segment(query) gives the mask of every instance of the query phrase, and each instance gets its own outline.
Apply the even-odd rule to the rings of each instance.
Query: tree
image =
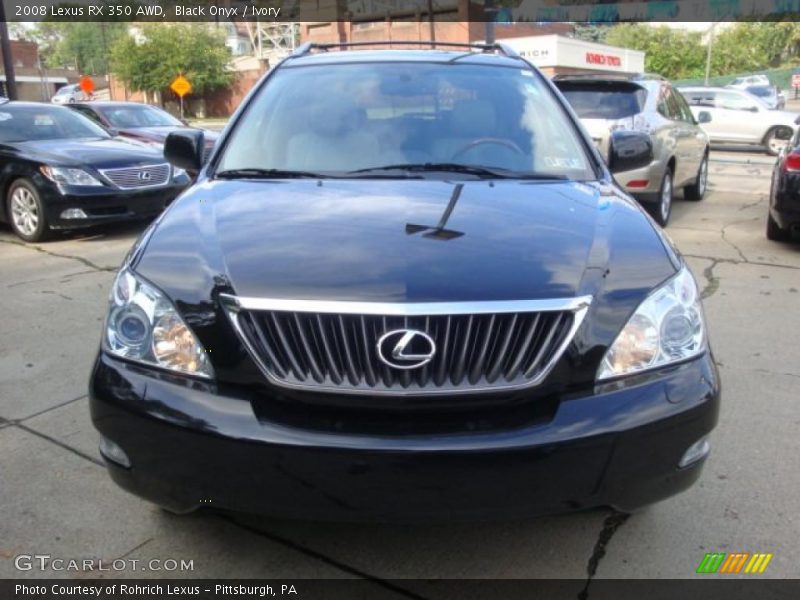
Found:
[[[93,75],[105,75],[109,69],[109,62],[108,58],[110,49],[116,41],[127,34],[127,26],[120,22],[65,22],[43,21],[25,32],[25,37],[38,43],[40,57],[45,66],[52,68],[68,66],[73,67],[81,73]]]
[[[703,76],[706,53],[701,33],[672,29],[666,26],[654,27],[642,23],[630,24],[626,23],[617,25],[608,32],[606,39],[607,44],[645,51],[645,71],[659,74],[669,79],[683,79]]]
[[[800,41],[800,24],[792,22],[740,22],[720,32],[715,36],[711,69],[713,75],[724,75],[765,69],[779,66],[784,59],[796,54],[798,41]]]
[[[111,55],[113,71],[130,89],[153,93],[164,91],[178,74],[183,74],[192,84],[194,91],[199,92],[227,85],[234,77],[226,68],[231,57],[223,33],[203,23],[181,24],[162,24],[150,23],[140,25],[138,34],[121,38],[114,45]]]

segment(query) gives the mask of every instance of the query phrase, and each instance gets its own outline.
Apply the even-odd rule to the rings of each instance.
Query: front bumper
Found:
[[[43,191],[44,204],[49,225],[55,229],[75,229],[103,223],[138,219],[157,215],[179,195],[189,184],[188,177],[165,186],[139,190],[115,190],[104,186],[96,188],[67,188],[60,190],[53,184]],[[81,209],[86,217],[66,219],[61,216],[67,209]]]
[[[552,420],[507,429],[442,435],[384,436],[309,430],[259,418],[247,391],[226,389],[224,395],[212,385],[161,374],[99,354],[90,383],[91,412],[96,429],[123,449],[133,465],[128,469],[107,461],[111,477],[124,489],[179,513],[207,507],[291,517],[345,520],[427,520],[523,516],[607,506],[627,511],[665,498],[689,487],[699,476],[704,459],[682,469],[677,466],[687,448],[708,434],[717,422],[720,394],[717,370],[709,354],[679,366],[594,389],[593,393],[560,399]]]

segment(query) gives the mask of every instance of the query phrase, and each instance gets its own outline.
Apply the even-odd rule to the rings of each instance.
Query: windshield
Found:
[[[0,106],[0,142],[16,142],[40,140],[56,140],[98,138],[108,138],[109,136],[104,130],[85,117],[67,108],[50,106],[42,104],[35,106],[14,106],[4,105]]]
[[[67,95],[71,94],[76,90],[77,86],[72,85],[68,85],[61,88],[56,92],[56,95]]]
[[[573,124],[546,85],[529,69],[481,66],[454,62],[445,64],[391,63],[287,67],[276,73],[237,124],[216,172],[250,170],[301,171],[341,176],[384,166],[415,165],[462,165],[499,169],[521,174],[589,179],[594,176]],[[460,176],[470,176],[463,169]]]
[[[105,107],[98,109],[105,117],[112,126],[116,128],[132,128],[149,127],[172,126],[182,126],[182,123],[168,113],[152,107],[144,105],[137,106],[123,106]]]

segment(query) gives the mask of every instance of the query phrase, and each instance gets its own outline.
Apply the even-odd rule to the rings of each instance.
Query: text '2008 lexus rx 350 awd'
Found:
[[[204,166],[202,131],[171,133],[164,151],[176,167],[201,171],[196,182],[146,231],[128,255],[113,285],[99,354],[91,378],[91,409],[110,474],[121,487],[177,513],[205,507],[314,519],[371,520],[506,517],[606,506],[628,511],[680,492],[699,478],[719,408],[719,377],[712,358],[697,284],[680,255],[650,218],[614,181],[611,172],[639,168],[653,159],[646,133],[615,132],[606,167],[563,97],[538,70],[503,46],[359,51],[306,45],[266,75],[235,114]]]

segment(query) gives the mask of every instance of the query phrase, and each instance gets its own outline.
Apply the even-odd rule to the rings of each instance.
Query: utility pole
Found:
[[[490,45],[495,43],[495,22],[496,12],[494,0],[484,0],[484,16],[486,20],[485,25],[485,44]]]
[[[707,51],[706,64],[704,85],[707,86],[709,85],[710,72],[711,66],[712,51],[714,36],[714,30],[717,23],[712,23],[709,29],[709,37],[707,45]]]
[[[435,28],[433,6],[433,0],[427,0],[427,7],[429,23],[429,36],[432,43],[432,47],[435,48],[436,47],[435,40]]]
[[[5,9],[2,0],[0,0],[0,47],[3,57],[3,65],[6,83],[6,94],[10,100],[18,100],[14,67],[11,52],[11,48],[8,30],[6,20]]]

